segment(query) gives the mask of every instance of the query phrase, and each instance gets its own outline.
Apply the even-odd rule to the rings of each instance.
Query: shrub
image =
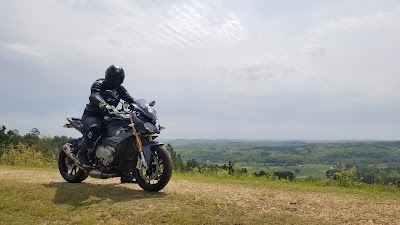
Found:
[[[0,164],[11,165],[24,166],[45,167],[51,167],[55,168],[57,165],[55,158],[51,158],[47,156],[45,156],[42,152],[36,145],[29,146],[19,143],[21,144],[14,145],[10,145],[5,149],[4,149],[3,153],[0,158]]]

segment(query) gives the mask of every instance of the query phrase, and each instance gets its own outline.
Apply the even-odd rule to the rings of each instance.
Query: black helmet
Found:
[[[123,68],[119,66],[112,65],[108,67],[105,73],[105,78],[106,82],[110,87],[111,89],[115,89],[119,87],[123,82],[125,77],[125,74]]]

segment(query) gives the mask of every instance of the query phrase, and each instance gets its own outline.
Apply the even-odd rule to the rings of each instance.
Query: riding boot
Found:
[[[133,171],[135,168],[133,161],[129,160],[131,161],[126,161],[124,165],[123,173],[121,179],[121,183],[136,183],[136,180],[133,174]]]
[[[92,170],[92,165],[89,160],[88,157],[88,149],[90,145],[91,147],[91,143],[87,142],[89,141],[84,140],[81,147],[80,151],[78,153],[78,157],[80,164],[82,168],[88,171]]]

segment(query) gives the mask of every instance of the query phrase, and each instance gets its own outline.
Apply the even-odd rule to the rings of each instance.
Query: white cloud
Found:
[[[331,138],[394,137],[392,132],[400,121],[391,111],[397,111],[396,102],[400,97],[400,92],[397,88],[400,84],[398,56],[400,35],[400,8],[389,1],[326,2],[291,3],[297,7],[288,7],[287,2],[210,0],[128,1],[57,0],[34,2],[18,0],[3,2],[0,11],[0,28],[3,32],[0,41],[1,78],[6,77],[8,85],[0,90],[2,94],[9,93],[20,86],[24,95],[15,96],[16,101],[25,100],[32,102],[38,99],[45,99],[54,108],[44,109],[31,108],[23,112],[21,107],[14,107],[10,110],[0,109],[0,120],[9,122],[7,127],[20,129],[24,126],[57,134],[59,127],[53,122],[58,118],[62,120],[67,116],[80,116],[89,95],[89,87],[95,79],[102,77],[107,66],[117,64],[122,65],[127,73],[125,85],[136,98],[156,99],[161,121],[170,129],[165,131],[168,138],[190,137],[195,138],[282,138]],[[27,122],[38,120],[44,112],[49,112],[50,119],[37,123]],[[25,116],[25,125],[10,114]],[[381,130],[381,136],[368,130]],[[368,126],[368,121],[376,121]]]
[[[215,42],[219,44],[228,44],[238,40],[242,40],[245,36],[240,20],[231,12],[223,10],[224,7],[212,5],[206,5],[199,1],[192,1],[187,4],[175,5],[171,6],[166,15],[158,26],[159,30],[156,38],[162,43],[172,43],[182,47],[189,46],[202,46],[211,42]]]
[[[45,63],[49,60],[48,59],[45,53],[41,52],[42,50],[23,43],[8,43],[0,42],[0,57],[10,59],[31,58],[38,61],[40,63]]]
[[[314,29],[311,33],[310,38],[312,39],[329,38],[336,33],[357,32],[361,32],[364,30],[372,30],[370,29],[379,30],[385,32],[390,31],[390,27],[391,28],[398,26],[399,22],[400,12],[400,6],[393,9],[385,10],[379,10],[360,16],[350,16],[344,17],[330,21],[320,25]],[[372,35],[377,35],[373,33],[369,33]]]
[[[299,72],[304,74],[304,79],[308,81],[306,87],[318,90],[321,94],[325,94],[333,93],[341,98],[345,102],[352,98],[345,97],[346,93],[351,93],[371,101],[381,101],[388,98],[394,100],[400,93],[397,88],[400,83],[400,78],[398,77],[399,65],[396,61],[400,47],[398,43],[400,36],[400,30],[396,28],[400,26],[400,8],[398,7],[388,10],[378,10],[362,16],[350,16],[327,22],[316,27],[308,33],[305,45],[303,51],[305,55],[298,63],[302,68]]]

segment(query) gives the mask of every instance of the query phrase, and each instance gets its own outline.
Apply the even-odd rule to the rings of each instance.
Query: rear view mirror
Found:
[[[155,105],[155,101],[151,101],[149,104],[150,106],[154,106]]]

